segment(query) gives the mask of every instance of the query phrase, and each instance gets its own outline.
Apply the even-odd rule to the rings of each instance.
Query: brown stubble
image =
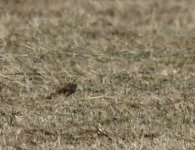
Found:
[[[7,148],[18,149],[46,149],[53,147],[57,149],[88,149],[92,148],[99,149],[194,149],[194,104],[195,54],[194,29],[195,19],[194,14],[195,6],[193,0],[151,1],[140,0],[118,1],[59,0],[55,1],[51,0],[30,0],[26,1],[18,0],[0,2],[0,50],[0,104],[0,142],[5,150]],[[75,83],[79,87],[62,85],[62,83],[72,83],[72,79],[78,79]],[[46,100],[47,95],[52,100]]]

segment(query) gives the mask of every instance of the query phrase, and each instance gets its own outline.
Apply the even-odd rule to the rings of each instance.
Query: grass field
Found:
[[[195,150],[195,4],[194,0],[0,0],[0,149],[6,150],[55,149],[105,149],[160,150]],[[50,99],[45,98],[63,84],[73,82],[78,85],[75,93],[67,98],[62,94]]]

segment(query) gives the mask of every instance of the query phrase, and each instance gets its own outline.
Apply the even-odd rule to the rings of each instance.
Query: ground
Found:
[[[116,149],[149,150],[195,150],[195,16],[195,0],[83,0],[0,0],[0,149],[60,149]],[[51,99],[47,99],[48,95],[64,84],[72,82],[77,84],[76,92],[68,97],[62,94],[57,95]]]

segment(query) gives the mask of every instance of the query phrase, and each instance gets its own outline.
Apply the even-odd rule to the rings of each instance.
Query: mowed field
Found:
[[[0,149],[6,150],[55,149],[63,150],[68,149],[103,149],[160,150],[195,150],[195,0],[190,0],[0,0]],[[47,96],[66,83],[77,83],[76,93],[68,97],[62,94],[57,95],[49,100]]]

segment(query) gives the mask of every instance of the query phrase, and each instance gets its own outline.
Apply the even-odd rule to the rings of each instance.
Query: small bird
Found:
[[[67,97],[75,93],[77,86],[77,84],[73,83],[68,83],[66,84],[62,87],[58,88],[55,92],[51,93],[48,97],[47,95],[47,99],[51,99],[56,96],[62,94],[63,94]]]

